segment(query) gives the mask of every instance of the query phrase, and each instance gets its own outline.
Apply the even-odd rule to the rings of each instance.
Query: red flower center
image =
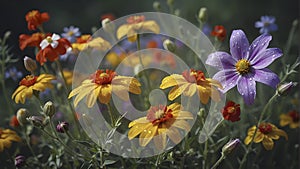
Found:
[[[152,122],[153,125],[162,123],[172,118],[173,118],[172,110],[167,108],[167,106],[159,105],[158,106],[154,106],[150,108],[147,115],[147,119]]]
[[[28,75],[20,81],[19,85],[23,85],[27,87],[34,85],[36,83],[38,76]]]
[[[288,114],[293,120],[293,122],[299,122],[299,113],[298,112],[294,110],[294,111],[289,112]]]
[[[262,124],[260,124],[259,127],[260,132],[264,134],[268,134],[268,133],[272,132],[272,126],[270,124],[264,123]]]
[[[188,82],[193,83],[197,83],[198,86],[201,82],[202,82],[206,80],[206,79],[203,72],[199,70],[196,70],[192,69],[190,70],[185,70],[182,74],[183,76]]]
[[[223,115],[224,119],[228,120],[233,122],[241,120],[240,119],[240,105],[235,103],[232,101],[228,101],[226,105],[221,111]]]
[[[100,85],[111,84],[112,81],[115,76],[117,75],[116,72],[107,69],[107,70],[103,71],[105,70],[98,70],[93,74],[90,76],[90,79],[92,79],[92,82],[97,84]]]
[[[131,16],[127,19],[127,23],[130,24],[136,24],[144,21],[145,20],[145,16],[141,15],[139,16]]]

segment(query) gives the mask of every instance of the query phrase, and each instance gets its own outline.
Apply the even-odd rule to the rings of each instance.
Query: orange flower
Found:
[[[19,46],[21,50],[23,50],[27,47],[29,46],[32,47],[41,47],[39,46],[41,42],[45,37],[45,34],[41,33],[33,33],[32,35],[22,34],[19,36]]]
[[[4,152],[2,151],[6,148],[10,148],[13,141],[14,142],[20,142],[21,140],[22,139],[18,136],[16,132],[9,129],[4,129],[0,128],[0,152]]]
[[[216,25],[218,26],[215,26],[213,32],[212,30],[211,35],[216,37],[219,39],[217,40],[224,41],[226,37],[226,28],[225,30],[224,26],[220,25]]]
[[[226,105],[221,111],[223,115],[224,119],[225,119],[232,122],[239,121],[240,119],[240,105],[235,103],[236,102],[228,101]]]
[[[37,28],[38,27],[44,22],[48,21],[50,17],[49,17],[48,13],[44,12],[45,13],[41,13],[37,10],[33,10],[29,12],[28,12],[25,17],[28,25],[28,29],[31,30],[36,30]]]
[[[299,111],[298,113],[296,110],[292,110],[294,111],[291,111],[286,114],[281,114],[280,117],[280,126],[284,126],[289,125],[290,128],[296,128],[300,127]]]
[[[91,38],[93,37],[90,35],[82,35],[81,37],[77,38],[77,42],[72,44],[73,51],[74,50],[81,51],[86,49],[89,48],[95,48],[99,50],[107,50],[111,48],[111,46],[109,42],[100,37]]]
[[[47,60],[45,59],[48,59],[50,61],[55,61],[57,58],[58,60],[59,55],[62,55],[66,53],[68,47],[72,47],[71,46],[70,42],[66,39],[64,38],[60,38],[60,36],[56,34],[53,34],[52,37],[48,36],[40,43],[41,50],[37,53],[36,58],[36,59],[42,66]]]

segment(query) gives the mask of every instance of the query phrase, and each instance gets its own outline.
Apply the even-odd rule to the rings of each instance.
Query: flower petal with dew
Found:
[[[29,12],[28,12],[25,17],[26,21],[27,21],[27,25],[29,30],[35,30],[45,22],[49,20],[50,18],[47,12],[40,13],[38,10],[33,10]]]
[[[130,128],[128,135],[129,140],[139,136],[139,143],[141,146],[145,146],[153,139],[155,145],[158,150],[165,149],[167,142],[167,136],[174,143],[176,144],[180,142],[182,137],[178,129],[185,130],[183,131],[188,132],[192,128],[186,120],[190,120],[194,119],[193,115],[189,112],[185,111],[182,111],[182,106],[178,103],[174,103],[166,107],[162,105],[152,106],[148,111],[147,116],[135,120],[129,123],[128,127]]]
[[[13,141],[14,142],[20,142],[21,140],[22,139],[18,136],[16,132],[9,129],[4,129],[0,128],[0,152],[4,152],[2,151],[6,148],[10,148]]]
[[[291,111],[286,114],[281,114],[279,118],[280,118],[280,126],[285,126],[289,125],[289,127],[293,129],[294,128],[298,128],[300,127],[299,112],[295,111],[297,110],[292,110],[294,111]]]
[[[108,104],[112,93],[116,94],[119,97],[124,100],[128,100],[129,98],[128,92],[135,94],[141,94],[140,84],[138,80],[132,77],[123,76],[117,75],[117,73],[111,70],[98,70],[87,79],[82,82],[81,85],[71,91],[68,98],[75,96],[74,102],[75,108],[81,100],[86,96],[86,103],[88,107],[92,107],[96,102],[97,98],[101,103]]]
[[[16,103],[22,102],[20,103],[24,104],[25,103],[25,99],[27,98],[31,98],[33,94],[34,91],[42,92],[48,88],[52,88],[53,86],[51,82],[51,81],[55,79],[56,78],[52,75],[48,74],[42,74],[38,76],[28,75],[19,82],[19,86],[15,91],[12,96],[12,99],[14,99]]]
[[[278,58],[282,55],[282,51],[277,48],[267,48],[272,38],[270,35],[265,34],[261,35],[254,40],[250,46],[246,36],[242,30],[233,30],[230,40],[230,51],[231,55],[225,52],[215,52],[209,55],[206,61],[206,65],[207,64],[214,67],[219,70],[212,78],[216,80],[222,84],[223,88],[222,92],[225,93],[226,92],[235,86],[237,86],[239,93],[242,95],[245,102],[247,105],[253,104],[256,96],[256,82],[263,83],[275,89],[280,80],[277,75],[265,67],[271,64],[274,60]]]

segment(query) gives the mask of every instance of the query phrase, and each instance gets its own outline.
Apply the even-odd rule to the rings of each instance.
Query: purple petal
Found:
[[[283,55],[282,51],[278,48],[269,48],[261,52],[251,61],[251,65],[256,69],[261,69],[266,67],[272,63],[273,61]]]
[[[255,27],[258,28],[265,26],[264,25],[264,23],[260,21],[256,21],[258,22],[255,22]]]
[[[213,77],[213,79],[214,79],[218,81],[222,84],[223,89],[222,92],[225,93],[236,85],[240,76],[236,71],[235,69],[228,69],[226,70],[220,71],[216,73]]]
[[[237,60],[244,59],[242,58],[247,58],[247,52],[249,45],[248,39],[247,38],[245,34],[242,30],[234,30],[230,38],[230,51],[232,56]]]
[[[259,53],[263,51],[268,47],[269,43],[272,39],[272,36],[271,36],[267,34],[262,34],[264,35],[261,35],[255,39],[252,43],[249,48],[249,56],[248,60],[250,60],[250,61],[256,57]]]
[[[242,76],[237,84],[237,87],[238,91],[242,96],[244,100],[247,105],[250,105],[254,103],[254,100],[256,96],[256,83],[254,79],[248,76]]]
[[[207,64],[214,67],[219,70],[228,69],[233,69],[235,67],[235,63],[238,62],[232,56],[225,52],[215,52],[209,55],[207,61],[206,59],[206,64]]]
[[[280,80],[277,75],[268,69],[266,68],[258,70],[254,70],[254,80],[265,84],[272,87],[272,88],[276,88],[278,84],[280,81]]]

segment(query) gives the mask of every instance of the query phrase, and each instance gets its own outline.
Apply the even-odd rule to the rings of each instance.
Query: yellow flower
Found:
[[[86,95],[86,102],[88,107],[92,107],[95,103],[97,99],[102,103],[107,104],[109,103],[111,96],[112,93],[116,94],[119,97],[123,100],[128,100],[129,96],[127,92],[128,91],[135,94],[140,94],[141,92],[140,85],[141,87],[141,85],[137,79],[130,77],[117,75],[115,71],[109,70],[104,71],[102,70],[98,70],[93,74],[91,75],[89,79],[83,81],[80,86],[76,88],[70,92],[69,97],[70,98],[76,95],[74,102],[74,105],[77,106],[80,100],[82,100]]]
[[[190,70],[185,70],[182,74],[182,75],[177,74],[173,74],[164,78],[160,86],[161,89],[165,89],[174,86],[168,95],[168,100],[172,100],[176,99],[179,95],[183,94],[190,97],[194,95],[197,91],[197,93],[200,98],[201,103],[206,104],[208,103],[210,97],[215,101],[220,101],[220,95],[217,89],[218,88],[222,88],[221,84],[217,81],[209,78],[205,78],[204,74],[202,71],[190,69],[192,70],[188,71]]]
[[[107,50],[111,48],[111,46],[109,42],[100,37],[97,37],[92,39],[91,35],[83,35],[79,38],[77,38],[77,42],[72,44],[72,49],[76,51],[76,50],[81,51],[86,49],[90,47],[91,48],[95,48],[99,50]]]
[[[280,126],[284,126],[289,125],[290,128],[296,128],[300,127],[299,114],[297,111],[293,110],[286,114],[281,114],[280,117]]]
[[[111,63],[112,66],[118,66],[126,56],[126,55],[125,53],[121,53],[119,56],[118,54],[114,52],[111,52],[107,54],[106,57],[107,61]]]
[[[190,127],[189,123],[185,120],[193,119],[193,115],[189,112],[185,111],[181,111],[182,106],[178,103],[174,103],[168,106],[159,105],[151,107],[148,112],[147,116],[135,120],[129,123],[129,129],[128,136],[129,140],[130,140],[139,135],[139,143],[141,146],[145,146],[153,139],[155,145],[157,149],[163,149],[166,147],[167,137],[169,137],[171,141],[177,144],[181,141],[182,136],[177,128],[184,130],[189,133]]]
[[[263,145],[266,150],[272,150],[274,145],[273,139],[274,140],[278,140],[280,136],[286,137],[285,138],[287,141],[288,137],[285,131],[282,130],[277,128],[276,126],[270,123],[261,123],[259,126],[255,135],[255,138],[254,136],[253,136],[257,126],[254,126],[249,129],[248,130],[248,134],[244,141],[244,142],[246,145],[250,144],[250,143],[253,138],[253,140],[254,143],[258,143],[262,142]]]
[[[63,76],[65,79],[67,85],[71,85],[72,83],[72,79],[73,81],[72,77],[73,79],[73,71],[65,70],[63,70]]]
[[[31,98],[34,91],[39,91],[39,92],[43,91],[48,88],[52,88],[53,86],[50,82],[56,78],[52,75],[48,74],[42,74],[38,76],[28,75],[20,81],[19,86],[15,91],[12,96],[12,100],[13,98],[17,104],[18,103],[20,102],[24,104],[26,98]]]
[[[145,21],[145,17],[141,15],[142,16],[132,16],[127,19],[127,24],[122,25],[118,28],[117,33],[117,38],[120,39],[126,35],[127,35],[129,41],[132,42],[136,41],[137,35],[138,34],[140,30],[145,30],[153,32],[158,34],[160,31],[160,29],[158,25],[155,21],[151,20]]]
[[[5,148],[10,148],[11,144],[13,141],[18,142],[22,141],[21,140],[21,138],[16,134],[17,133],[9,129],[4,129],[4,130],[0,128],[0,151],[1,153],[4,149]]]

